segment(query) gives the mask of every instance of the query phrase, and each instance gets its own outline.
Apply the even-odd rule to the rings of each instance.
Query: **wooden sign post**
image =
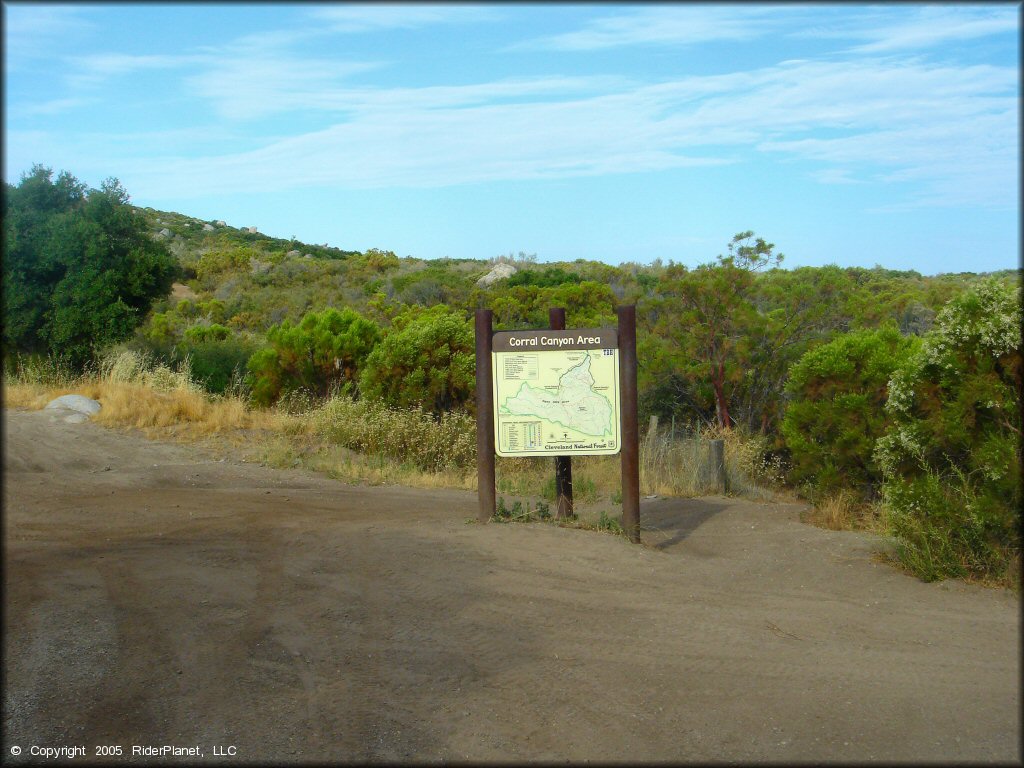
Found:
[[[635,305],[617,307],[620,363],[621,440],[622,444],[621,457],[622,527],[632,542],[639,543],[639,444]]]
[[[555,461],[555,471],[556,519],[570,519],[575,517],[573,506],[572,471],[571,456],[556,456]],[[549,308],[549,324],[552,330],[565,330],[565,308]]]
[[[478,520],[485,523],[496,513],[495,464],[495,435],[493,411],[492,351],[492,311],[488,309],[477,309],[475,316],[476,388],[478,488]]]
[[[484,308],[476,310],[476,385],[479,521],[484,522],[493,517],[496,508],[495,456],[547,456],[555,458],[557,507],[558,518],[573,517],[571,455],[606,455],[621,453],[623,528],[632,542],[639,542],[639,431],[637,421],[637,372],[635,306],[618,307],[618,330],[602,328],[565,330],[565,309],[549,309],[550,330],[492,331],[493,312]]]

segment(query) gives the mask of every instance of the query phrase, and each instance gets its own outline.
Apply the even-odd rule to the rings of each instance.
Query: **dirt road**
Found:
[[[717,498],[644,502],[645,547],[632,546],[621,537],[544,525],[473,524],[475,493],[345,485],[304,473],[216,460],[194,448],[158,443],[87,424],[52,423],[43,412],[6,412],[4,458],[4,759],[25,761],[31,747],[84,746],[89,759],[100,745],[199,747],[205,762],[428,761],[1020,761],[1019,600],[1011,593],[952,583],[926,585],[870,558],[877,544],[867,535],[823,531],[798,522],[798,506]],[[170,762],[140,755],[139,763]]]

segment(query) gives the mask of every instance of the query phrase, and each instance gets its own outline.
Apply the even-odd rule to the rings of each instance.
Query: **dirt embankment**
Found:
[[[4,489],[5,641],[4,744],[22,747],[83,745],[91,757],[97,745],[199,745],[209,761],[403,761],[1020,761],[1019,603],[1015,594],[952,583],[926,585],[871,559],[876,543],[866,535],[828,532],[800,524],[797,505],[764,505],[723,498],[644,502],[645,547],[617,537],[544,525],[474,525],[474,493],[349,486],[303,473],[215,460],[195,449],[152,442],[85,424],[52,423],[44,413],[9,412],[5,413]],[[217,746],[235,746],[237,757],[213,758]]]

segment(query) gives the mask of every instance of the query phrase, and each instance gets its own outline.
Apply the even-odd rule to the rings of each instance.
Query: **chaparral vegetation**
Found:
[[[723,239],[726,251],[695,267],[658,259],[615,266],[587,260],[538,264],[533,254],[427,261],[379,249],[360,252],[287,240],[171,212],[135,207],[116,179],[90,190],[70,174],[36,165],[17,185],[4,185],[3,321],[5,404],[38,407],[57,394],[74,391],[103,400],[102,422],[142,428],[172,429],[182,437],[259,433],[263,459],[364,480],[472,486],[475,481],[473,312],[482,307],[493,309],[495,330],[545,327],[550,307],[565,307],[569,327],[614,326],[617,305],[637,305],[641,423],[655,417],[660,427],[644,440],[642,463],[644,493],[700,493],[701,480],[685,481],[690,439],[724,438],[732,493],[796,492],[815,504],[820,522],[836,528],[867,526],[892,538],[901,564],[925,580],[958,577],[1013,585],[1019,568],[1022,356],[1019,272],[924,276],[916,272],[836,266],[787,268],[777,246],[748,230]],[[498,463],[499,492],[553,497],[548,461],[502,458]],[[578,497],[620,500],[616,462],[607,457],[584,457],[573,462]]]

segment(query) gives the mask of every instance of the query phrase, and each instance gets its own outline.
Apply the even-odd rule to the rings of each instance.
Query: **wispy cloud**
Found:
[[[859,179],[852,176],[852,171],[847,168],[838,168],[830,167],[811,172],[811,177],[820,183],[830,185],[854,185],[867,183],[864,179]]]
[[[460,5],[392,4],[382,3],[367,5],[343,5],[319,7],[309,12],[312,18],[336,32],[354,33],[403,28],[411,29],[436,24],[471,23],[496,20],[502,17],[500,9],[483,6]]]
[[[216,113],[233,120],[249,120],[297,110],[346,109],[345,94],[339,84],[345,77],[380,66],[371,62],[349,62],[321,59],[300,59],[281,56],[260,56],[256,57],[226,57],[217,59],[202,71],[186,78],[186,86],[190,91],[207,100]]]
[[[62,46],[66,45],[68,40],[79,34],[93,31],[97,25],[86,19],[86,9],[65,5],[31,4],[4,4],[4,45],[6,50],[5,63],[9,70],[16,70],[36,59],[49,58],[62,52]]]
[[[335,92],[332,98],[348,97],[346,120],[326,129],[268,143],[258,150],[191,161],[180,159],[135,166],[149,187],[163,187],[166,194],[186,194],[188,189],[251,190],[312,184],[350,188],[446,186],[496,180],[552,178],[657,170],[749,160],[755,155],[786,156],[823,164],[816,177],[827,184],[866,179],[889,184],[914,184],[918,199],[928,204],[997,204],[1013,181],[1017,103],[1015,70],[988,66],[962,68],[867,59],[856,63],[793,62],[756,71],[647,84],[579,78],[517,80],[421,89],[368,89]],[[813,134],[823,129],[833,134],[831,139]]]
[[[103,84],[112,77],[123,77],[147,70],[162,71],[185,68],[202,64],[210,60],[207,56],[192,54],[147,54],[137,55],[117,53],[102,53],[71,58],[71,70],[67,76],[67,84],[74,89],[89,88]]]
[[[587,51],[634,45],[668,44],[681,45],[731,40],[735,41],[750,40],[770,33],[794,9],[733,6],[676,6],[649,8],[602,17],[591,21],[578,30],[524,41],[513,48],[571,51]]]
[[[246,35],[217,46],[167,54],[96,54],[75,58],[70,69],[79,88],[129,74],[173,73],[173,86],[234,128],[242,122],[316,111],[318,130],[282,128],[273,137],[252,133],[240,148],[223,151],[228,142],[201,144],[206,156],[195,160],[174,145],[141,139],[134,146],[150,147],[151,160],[111,139],[92,135],[82,150],[115,159],[150,196],[264,190],[314,185],[350,188],[435,187],[503,180],[557,178],[661,170],[778,158],[808,161],[810,178],[829,184],[870,183],[901,187],[916,204],[999,205],[1016,185],[1019,100],[1017,69],[870,55],[869,50],[888,51],[1005,30],[1006,14],[983,8],[917,9],[883,17],[869,8],[844,30],[805,30],[805,35],[841,35],[862,43],[856,55],[790,60],[774,66],[710,75],[640,80],[623,76],[549,74],[530,77],[496,77],[469,84],[410,87],[372,86],[361,75],[391,62],[351,60],[318,46],[316,55],[305,53],[299,43],[326,30],[349,33],[481,20],[493,9],[464,6],[345,6],[316,7],[307,13],[321,24]],[[752,39],[767,34],[793,34],[806,6],[649,7],[599,18],[574,32],[533,40],[530,45],[562,50],[596,50],[622,45]],[[94,94],[83,90],[22,108],[21,114],[55,114]],[[954,31],[956,18],[967,24],[967,31]]]
[[[868,41],[853,49],[860,52],[875,53],[926,48],[949,42],[973,39],[998,34],[1016,34],[1019,30],[1019,6],[975,6],[930,6],[907,9],[913,14],[907,19],[895,22],[880,19],[868,24],[858,24],[855,17],[844,30],[849,37],[864,39]]]
[[[347,76],[376,67],[373,63],[287,60],[255,60],[234,59],[219,62],[212,68],[189,79],[191,89],[208,99],[212,107],[221,115],[233,119],[249,119],[299,111],[338,113],[343,115],[398,114],[403,118],[419,110],[452,109],[522,99],[540,100],[573,97],[586,93],[605,93],[612,83],[621,84],[622,78],[598,77],[561,77],[518,78],[460,86],[429,86],[418,88],[389,88],[356,87],[342,82]]]
[[[350,61],[328,58],[311,58],[263,47],[257,53],[254,39],[250,37],[227,43],[218,49],[207,48],[194,53],[133,55],[117,53],[94,54],[73,58],[66,82],[74,93],[87,93],[114,79],[149,72],[164,74],[177,70],[185,70],[180,81],[187,93],[207,102],[215,113],[232,120],[252,120],[297,109],[316,110],[345,108],[345,92],[341,90],[343,81],[351,75],[372,70],[382,65],[378,62]],[[284,41],[293,37],[281,37],[282,48]]]
[[[651,7],[608,15],[588,22],[577,30],[532,39],[516,44],[511,48],[569,51],[590,51],[629,46],[671,45],[681,46],[705,43],[740,42],[769,37],[820,38],[860,41],[851,51],[871,54],[937,46],[948,42],[974,39],[997,34],[1016,34],[1019,28],[1019,9],[1018,5],[908,6],[882,9],[869,7],[843,15],[834,25],[821,20],[821,8],[812,10],[799,4],[766,6],[754,4],[732,5]]]
[[[765,142],[760,148],[767,151],[781,152],[841,166],[828,169],[832,175],[818,178],[824,183],[850,183],[854,169],[867,170],[872,182],[886,184],[905,184],[915,191],[905,196],[902,204],[888,209],[906,209],[914,207],[968,205],[1008,209],[1016,203],[1012,193],[1019,185],[1020,155],[1012,150],[1016,137],[1016,110],[1009,108],[989,114],[981,114],[970,120],[939,125],[916,124],[907,127],[880,130],[839,138]]]
[[[256,151],[186,163],[174,161],[181,179],[190,178],[204,189],[274,188],[316,185],[368,188],[391,186],[432,187],[496,180],[551,178],[643,171],[722,162],[721,158],[680,154],[642,111],[638,99],[602,96],[562,102],[520,102],[482,106],[429,108],[425,107],[366,109],[357,113],[351,121],[320,131],[271,143]],[[138,170],[161,177],[168,168],[161,162]],[[173,194],[187,194],[183,187],[174,189]]]

